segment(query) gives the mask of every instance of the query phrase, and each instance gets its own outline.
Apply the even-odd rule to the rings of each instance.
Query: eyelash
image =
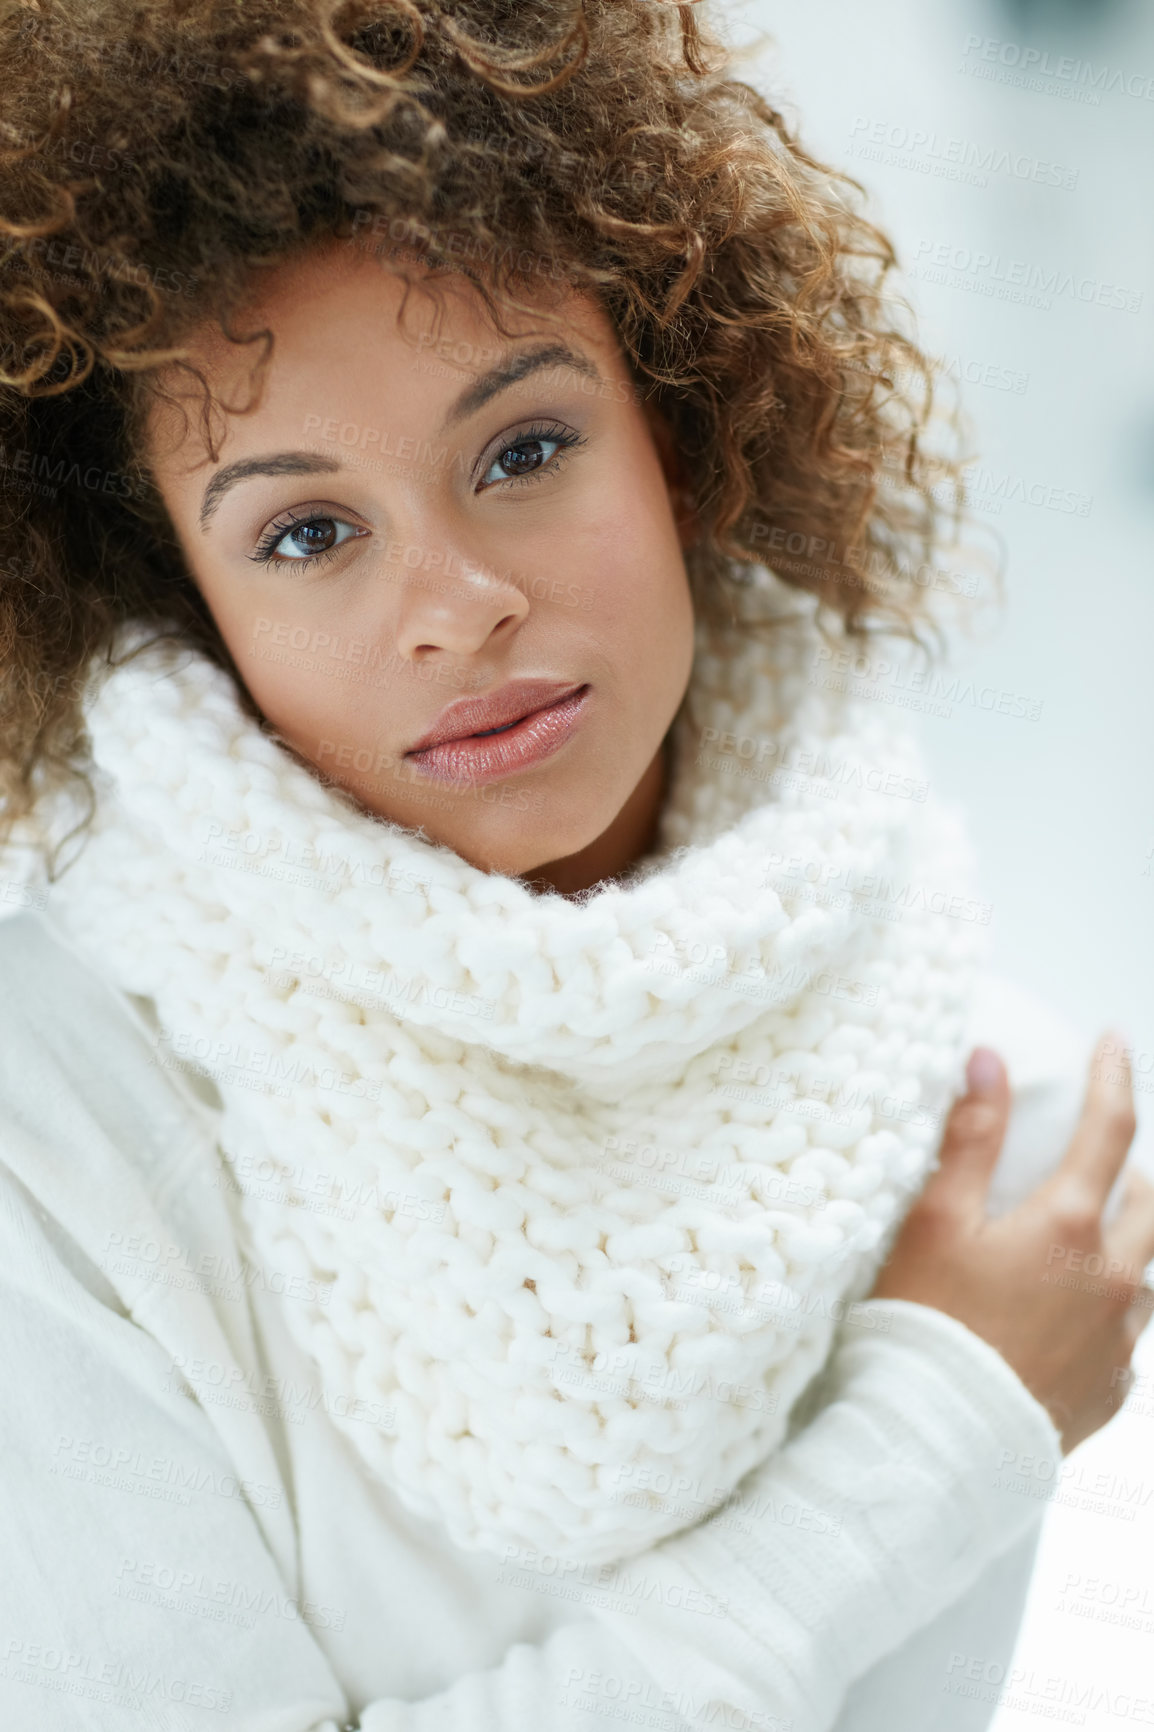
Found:
[[[583,436],[559,423],[540,423],[518,433],[512,438],[505,440],[495,451],[489,468],[507,452],[522,444],[543,441],[559,444],[560,449],[552,458],[535,470],[523,475],[504,477],[501,482],[490,485],[517,484],[536,481],[548,474],[554,474],[565,464],[568,451],[584,446],[587,442]]]
[[[271,524],[254,551],[249,557],[256,563],[274,563],[276,549],[289,533],[300,527],[329,521],[343,526],[347,521],[326,513],[309,513],[299,514],[290,513]],[[326,561],[340,552],[346,542],[342,541],[332,547],[315,554],[291,559],[286,557],[277,562],[300,569],[313,567]]]
[[[558,423],[535,425],[507,440],[496,450],[488,469],[507,452],[522,444],[543,441],[557,444],[559,449],[554,456],[535,470],[522,475],[505,477],[489,486],[510,486],[538,481],[548,474],[554,474],[564,465],[569,451],[587,444],[585,437]],[[315,523],[329,521],[343,526],[347,521],[328,514],[297,514],[290,512],[270,525],[250,557],[255,562],[268,564],[275,562],[276,548],[294,529]],[[316,567],[339,554],[345,541],[321,552],[278,562],[300,569]]]

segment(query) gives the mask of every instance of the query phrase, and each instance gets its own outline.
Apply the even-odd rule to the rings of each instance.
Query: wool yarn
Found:
[[[104,975],[154,1008],[158,1062],[196,1069],[216,1087],[221,1158],[236,1189],[248,1254],[309,1296],[284,1303],[289,1328],[314,1361],[330,1410],[364,1462],[414,1513],[441,1520],[459,1545],[507,1554],[512,1545],[594,1562],[633,1555],[705,1513],[784,1440],[790,1409],[821,1366],[847,1302],[867,1294],[892,1232],[931,1168],[959,1071],[968,994],[985,939],[971,893],[974,863],[960,812],[930,791],[918,744],[896,708],[861,700],[814,675],[829,655],[816,600],[759,568],[735,594],[728,626],[698,624],[691,687],[673,726],[670,786],[655,849],[629,873],[571,900],[477,868],[422,833],[373,817],[305,765],[242,707],[233,677],[189,644],[151,643],[121,667],[93,666],[84,704],[97,798],[95,818],[67,866],[44,890],[44,917]],[[13,844],[50,837],[61,816],[47,799]],[[135,621],[119,629],[116,657],[156,635]]]

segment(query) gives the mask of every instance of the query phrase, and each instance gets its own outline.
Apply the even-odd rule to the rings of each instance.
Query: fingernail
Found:
[[[1001,1079],[1001,1063],[999,1057],[992,1049],[980,1046],[975,1048],[971,1054],[966,1067],[966,1079],[968,1087],[971,1092],[979,1095],[989,1093],[996,1089]]]

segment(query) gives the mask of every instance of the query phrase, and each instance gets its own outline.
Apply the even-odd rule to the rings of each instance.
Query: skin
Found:
[[[512,339],[496,333],[479,294],[464,278],[441,279],[433,295],[418,285],[399,319],[405,284],[386,264],[347,245],[331,244],[270,271],[251,307],[251,329],[272,329],[274,353],[256,411],[243,413],[253,355],[203,326],[187,345],[226,412],[224,438],[212,460],[196,420],[160,403],[149,418],[147,457],[196,582],[259,710],[294,752],[376,815],[423,832],[478,867],[571,895],[627,870],[652,844],[668,778],[666,736],[691,678],[694,614],[683,554],[695,529],[678,498],[683,479],[665,423],[639,396],[608,317],[590,298],[558,293],[561,327],[523,314],[506,316]],[[493,692],[515,677],[591,684],[583,723],[552,757],[487,784],[432,782],[404,757],[454,699]],[[506,355],[524,355],[561,339],[601,380],[561,362],[529,374],[439,431],[459,396]],[[288,451],[317,453],[330,472],[251,477],[227,489],[202,525],[206,486],[236,462]],[[579,435],[580,445],[524,437],[533,426]],[[258,564],[251,556],[281,529],[274,558]],[[313,524],[292,534],[295,517]]]

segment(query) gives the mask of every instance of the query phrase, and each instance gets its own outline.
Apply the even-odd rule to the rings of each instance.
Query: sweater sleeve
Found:
[[[161,1397],[164,1350],[85,1270],[80,1252],[22,1183],[0,1169],[0,1297],[5,1325],[1,1526],[21,1563],[0,1577],[0,1723],[40,1732],[80,1723],[123,1732],[151,1723],[170,1732],[339,1732],[587,1732],[600,1716],[665,1727],[733,1725],[810,1732],[829,1728],[851,1680],[954,1599],[1037,1518],[1041,1506],[1006,1477],[1023,1458],[1057,1452],[1051,1421],[997,1354],[961,1325],[917,1305],[876,1300],[860,1310],[872,1326],[842,1330],[815,1415],[772,1460],[749,1476],[728,1508],[610,1572],[603,1590],[584,1593],[583,1613],[540,1644],[516,1644],[494,1668],[470,1672],[426,1701],[350,1701],[308,1622],[298,1615],[230,1616],[238,1583],[248,1604],[291,1605],[291,1590],[253,1508],[276,1488],[240,1483],[221,1436],[197,1402]],[[516,1568],[545,1571],[545,1561],[524,1556]]]
[[[1054,1482],[1034,1470],[1060,1455],[1060,1439],[1049,1417],[997,1352],[958,1321],[919,1304],[879,1299],[856,1309],[853,1329],[843,1330],[827,1370],[823,1406],[778,1454],[748,1477],[727,1509],[617,1569],[611,1586],[639,1604],[636,1617],[596,1614],[618,1653],[606,1653],[591,1630],[538,1650],[515,1649],[498,1672],[473,1675],[426,1704],[374,1704],[363,1719],[364,1732],[520,1731],[533,1723],[574,1730],[630,1707],[663,1715],[645,1725],[737,1725],[761,1732],[827,1732],[854,1679],[956,1600],[991,1561],[1023,1537],[1040,1517],[1036,1491]]]

